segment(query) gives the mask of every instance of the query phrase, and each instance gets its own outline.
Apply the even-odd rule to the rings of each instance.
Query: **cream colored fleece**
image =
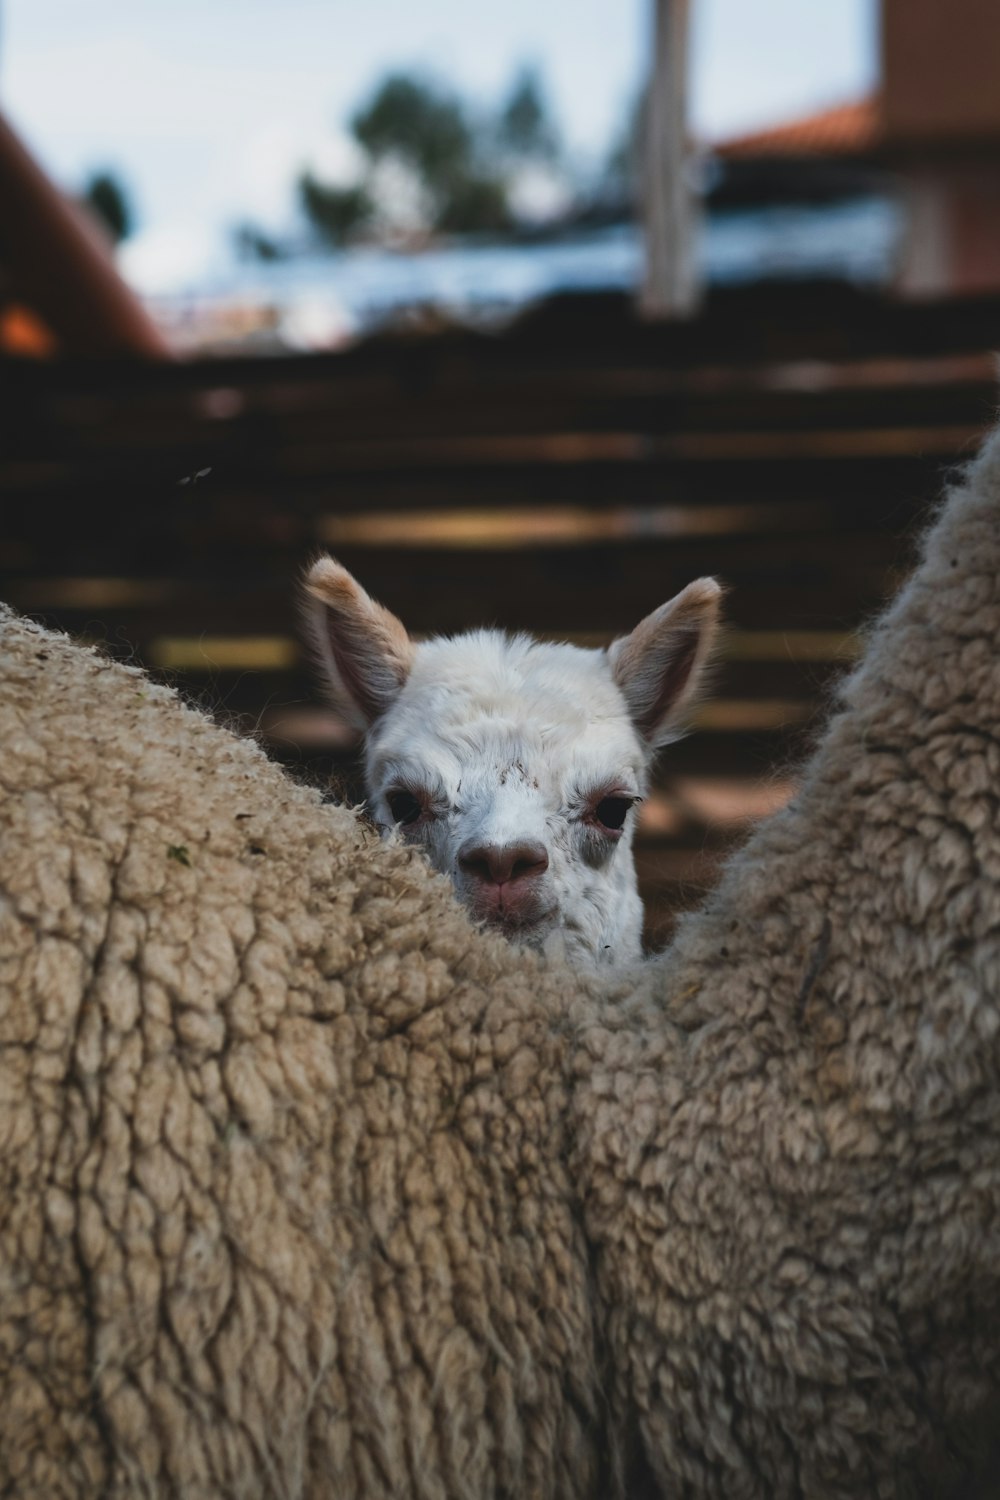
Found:
[[[792,804],[762,827],[733,861],[705,910],[688,920],[659,966],[656,998],[582,1022],[574,1092],[573,1180],[582,1185],[600,1306],[606,1311],[618,1420],[631,1413],[653,1472],[667,1495],[744,1496],[958,1494],[967,1456],[1000,1415],[1000,561],[1000,436],[995,434],[930,533],[921,567],[875,632]]]
[[[557,1132],[566,1109],[564,1084],[538,998],[538,967],[472,931],[443,882],[412,855],[376,842],[354,815],[293,784],[254,747],[220,730],[140,675],[7,615],[2,619],[0,893],[0,1493],[27,1496],[512,1496],[600,1493],[603,1469],[587,1254]]]
[[[15,1496],[474,1497],[947,1493],[998,1390],[997,1285],[1000,1268],[1000,728],[1000,447],[996,438],[931,535],[926,562],[875,637],[792,807],[758,832],[668,954],[613,988],[538,963],[471,929],[446,885],[407,852],[376,842],[350,811],[331,807],[141,675],[5,614],[0,623],[0,1493]]]

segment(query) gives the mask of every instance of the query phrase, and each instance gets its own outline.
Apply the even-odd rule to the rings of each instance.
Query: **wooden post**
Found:
[[[700,288],[696,256],[696,205],[686,169],[687,59],[690,0],[653,0],[654,21],[653,60],[647,95],[642,168],[645,241],[645,276],[640,298],[641,312],[650,319],[689,316],[697,309]]]

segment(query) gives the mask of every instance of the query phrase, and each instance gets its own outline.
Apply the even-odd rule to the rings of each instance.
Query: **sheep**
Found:
[[[634,1426],[659,1493],[707,1496],[994,1495],[1000,1463],[1000,1067],[1000,432],[994,433],[927,537],[920,567],[871,637],[791,805],[758,828],[702,910],[682,923],[651,995],[581,1024],[571,1138],[599,1304],[606,1310],[615,1409]]]
[[[403,844],[382,841],[349,810],[329,804],[141,674],[4,613],[0,637],[0,1491],[16,1496],[507,1497],[969,1495],[1000,1396],[1000,746],[1000,437],[994,437],[931,531],[918,572],[873,637],[792,803],[752,836],[703,910],[686,918],[671,949],[630,972],[574,970],[477,928],[446,882]]]
[[[402,622],[369,596],[342,565],[323,555],[306,574],[307,623],[330,696],[341,715],[364,739],[365,779],[371,813],[380,827],[423,849],[434,868],[450,877],[459,897],[476,918],[499,929],[512,941],[590,965],[631,963],[641,955],[643,913],[632,852],[635,806],[645,795],[655,753],[677,738],[702,682],[718,622],[721,591],[714,579],[700,578],[603,652],[485,630],[413,644]]]
[[[567,1108],[558,1037],[537,997],[562,988],[497,934],[481,934],[412,849],[384,844],[354,813],[287,779],[252,742],[237,740],[143,676],[6,613],[0,625],[0,1273],[0,1493],[19,1496],[330,1497],[597,1495],[606,1491],[597,1347],[587,1257],[565,1163],[553,1152]]]

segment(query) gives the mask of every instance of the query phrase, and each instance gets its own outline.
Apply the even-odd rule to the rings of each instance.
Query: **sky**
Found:
[[[111,167],[126,181],[139,228],[128,252],[152,282],[191,275],[225,245],[231,225],[249,219],[279,233],[294,221],[292,183],[307,164],[329,179],[350,179],[356,161],[344,122],[379,77],[393,67],[430,69],[484,107],[497,102],[520,64],[538,64],[566,140],[580,163],[599,161],[624,119],[647,62],[652,0],[507,0],[492,6],[461,0],[167,0],[0,0],[0,105],[56,180],[69,189],[79,188],[93,169]],[[874,0],[692,0],[691,114],[694,130],[709,140],[857,96],[871,86],[877,71]]]

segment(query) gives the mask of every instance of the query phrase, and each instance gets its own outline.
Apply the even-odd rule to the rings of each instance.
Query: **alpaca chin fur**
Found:
[[[21,1497],[514,1497],[987,1495],[1000,1381],[1000,651],[1000,440],[993,438],[944,506],[914,577],[873,633],[791,805],[758,829],[666,953],[624,974],[582,974],[475,930],[444,881],[399,844],[386,843],[141,674],[4,612],[0,629],[0,1492]]]

